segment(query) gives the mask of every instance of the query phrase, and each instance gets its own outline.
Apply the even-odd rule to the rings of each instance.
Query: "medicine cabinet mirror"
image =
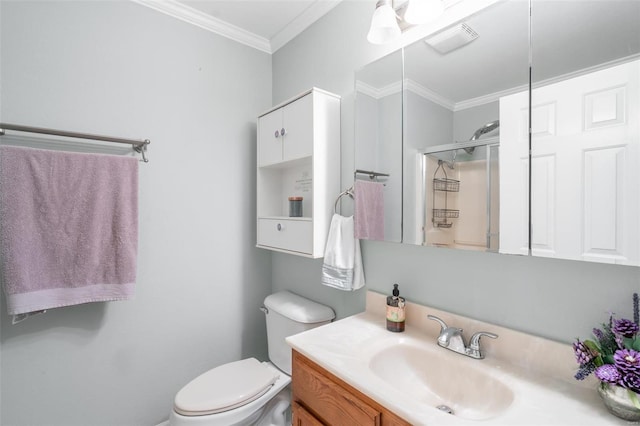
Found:
[[[531,104],[532,124],[532,255],[540,256],[640,266],[640,173],[640,2],[634,0],[612,1],[576,1],[534,1],[532,13],[532,37],[533,55]],[[512,129],[514,137],[520,138],[521,129]],[[514,107],[522,108],[522,99],[518,98]]]
[[[385,214],[390,211],[401,220],[385,228],[385,240],[422,245],[633,265],[640,265],[640,24],[640,2],[633,0],[607,1],[511,0],[496,2],[485,9],[369,65],[356,74],[356,168],[372,154],[385,159],[401,150],[401,193],[385,199]],[[367,121],[365,111],[376,111],[378,120],[396,124],[383,129],[397,131],[396,137],[381,132]],[[377,90],[363,91],[364,83]]]

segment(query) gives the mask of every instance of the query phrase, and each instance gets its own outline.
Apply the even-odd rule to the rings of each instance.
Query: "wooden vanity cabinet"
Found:
[[[355,426],[403,426],[411,425],[356,389],[301,354],[294,350],[292,368],[292,398],[293,426],[314,426],[319,425],[340,426],[344,425]]]

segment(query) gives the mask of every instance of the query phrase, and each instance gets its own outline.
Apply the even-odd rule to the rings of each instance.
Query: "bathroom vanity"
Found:
[[[298,352],[293,350],[293,389],[292,400],[293,426],[300,426],[334,424],[400,426],[410,424],[393,413],[383,406]]]
[[[393,334],[385,329],[385,300],[383,295],[369,291],[367,295],[367,311],[286,339],[293,350],[293,401],[294,425],[344,424],[363,425],[453,425],[482,423],[493,425],[565,425],[570,424],[593,425],[627,424],[607,412],[597,393],[596,379],[579,382],[572,377],[577,369],[571,346],[408,302],[406,332]],[[450,326],[463,328],[466,341],[473,332],[486,331],[497,334],[499,338],[480,340],[485,359],[474,359],[436,345],[441,325],[428,319],[426,315],[436,315]]]

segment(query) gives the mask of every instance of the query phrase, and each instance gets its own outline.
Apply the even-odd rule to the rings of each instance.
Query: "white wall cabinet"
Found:
[[[309,94],[300,98],[295,101],[259,117],[258,132],[258,166],[265,166],[291,160],[313,156],[313,96]]]
[[[313,258],[323,257],[325,245],[335,199],[340,192],[340,97],[317,88],[313,88],[267,111],[257,118],[257,247]],[[288,197],[302,197],[302,217],[289,217],[289,204]]]

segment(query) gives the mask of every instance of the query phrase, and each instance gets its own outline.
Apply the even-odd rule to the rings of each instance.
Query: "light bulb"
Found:
[[[366,39],[371,43],[376,44],[385,44],[392,41],[400,36],[401,32],[396,20],[396,15],[394,10],[389,2],[379,2],[373,15],[369,32]]]

